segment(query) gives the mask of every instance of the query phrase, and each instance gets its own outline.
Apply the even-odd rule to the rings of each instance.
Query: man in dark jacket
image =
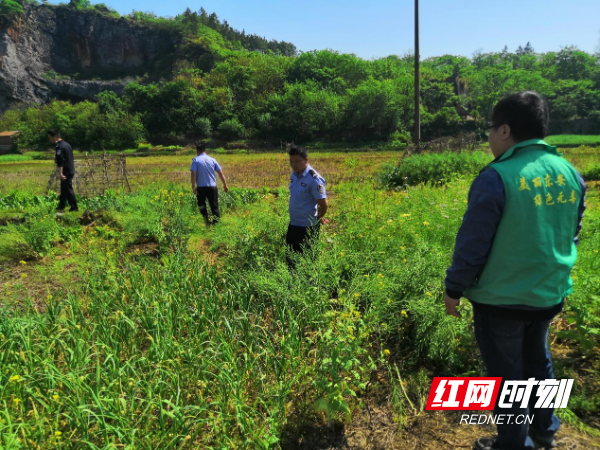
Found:
[[[70,211],[78,211],[77,201],[73,187],[72,182],[75,172],[74,158],[72,148],[68,143],[61,139],[59,133],[55,130],[49,130],[48,135],[49,140],[56,145],[55,157],[55,161],[59,171],[60,181],[61,185],[59,203],[57,212],[63,212],[67,202],[70,204]]]
[[[563,308],[565,297],[571,293],[573,284],[570,273],[577,256],[578,234],[583,216],[586,186],[578,172],[551,146],[543,140],[548,130],[549,112],[545,100],[536,92],[521,92],[502,99],[494,108],[489,126],[489,144],[495,160],[480,173],[471,186],[467,210],[457,236],[452,266],[447,270],[445,304],[448,314],[461,317],[456,308],[464,295],[473,305],[475,336],[489,377],[502,377],[502,382],[555,379],[547,341],[549,327],[552,320]],[[474,444],[477,450],[519,450],[539,448],[552,448],[557,444],[554,437],[560,425],[552,407],[539,407],[534,394],[527,401],[502,404],[500,397],[496,407],[496,414],[530,415],[531,420],[497,422],[498,438],[481,438]]]

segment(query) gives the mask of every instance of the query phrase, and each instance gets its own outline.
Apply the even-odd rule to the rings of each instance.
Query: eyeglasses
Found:
[[[493,128],[497,128],[501,126],[503,124],[498,124],[500,125],[490,125],[484,128],[483,129],[485,135],[488,136],[489,136],[490,130]]]

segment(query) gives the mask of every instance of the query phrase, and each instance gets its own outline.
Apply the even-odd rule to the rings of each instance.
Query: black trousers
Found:
[[[220,213],[218,205],[218,187],[197,187],[197,200],[200,212],[204,216],[205,221],[209,222],[208,210],[207,212],[206,201],[207,199],[208,201],[213,218],[213,222],[218,222],[220,218]]]
[[[70,206],[70,210],[76,210],[78,209],[76,197],[73,187],[72,183],[73,177],[69,177],[65,180],[61,179],[60,188],[60,194],[59,201],[58,210],[64,210],[67,202]]]
[[[286,236],[286,243],[289,250],[286,259],[288,266],[292,267],[295,265],[293,258],[289,251],[301,254],[306,250],[310,250],[314,244],[318,239],[320,228],[320,224],[318,223],[310,227],[306,227],[296,226],[289,224]]]

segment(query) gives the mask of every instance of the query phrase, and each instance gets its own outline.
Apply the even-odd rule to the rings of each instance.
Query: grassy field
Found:
[[[290,172],[287,156],[283,153],[264,153],[262,154],[234,154],[214,155],[222,166],[231,186],[254,188],[285,186],[289,180]],[[335,185],[345,181],[369,180],[382,164],[397,161],[399,152],[386,151],[369,153],[315,152],[310,154],[310,162],[326,179],[329,185]],[[134,190],[162,183],[189,184],[189,171],[194,153],[180,156],[172,155],[140,157],[132,157],[127,159],[129,179]],[[14,190],[36,194],[45,194],[49,178],[54,170],[53,160],[30,160],[0,163],[0,175],[2,179],[0,194],[6,194]]]
[[[7,154],[5,155],[0,155],[0,163],[14,162],[18,162],[31,161],[34,159],[29,155],[15,154]]]
[[[443,280],[474,172],[443,183],[386,190],[377,188],[376,174],[399,155],[388,153],[311,153],[310,162],[327,179],[331,205],[316,254],[299,260],[297,272],[287,271],[282,243],[287,223],[287,183],[290,172],[285,154],[222,155],[218,158],[234,189],[221,195],[223,222],[209,230],[203,226],[188,185],[190,156],[131,158],[128,163],[135,191],[129,195],[112,194],[81,200],[81,212],[55,218],[56,197],[42,195],[53,165],[48,161],[1,163],[0,228],[0,448],[287,448],[450,448],[470,445],[474,438],[493,430],[457,426],[458,420],[423,411],[432,376],[483,374],[472,332],[470,306],[462,305],[464,316],[460,321],[446,315],[442,306]],[[568,410],[560,412],[567,425],[560,432],[559,445],[590,448],[600,435],[600,365],[598,352],[600,320],[600,219],[598,185],[591,182],[575,273],[575,294],[567,301],[567,310],[555,321],[551,337],[558,378],[576,378]],[[582,147],[565,153],[580,168],[594,165],[598,155]]]
[[[564,147],[574,147],[583,145],[590,146],[596,146],[600,145],[600,135],[555,135],[549,136],[545,139],[550,144],[559,146]]]

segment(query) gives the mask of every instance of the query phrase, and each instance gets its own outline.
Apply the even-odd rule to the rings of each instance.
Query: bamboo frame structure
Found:
[[[128,178],[125,154],[120,154],[116,155],[103,153],[99,155],[90,155],[86,153],[83,159],[77,159],[74,161],[75,165],[75,176],[73,179],[73,186],[77,195],[92,196],[105,194],[108,189],[120,192],[131,192],[131,187]],[[57,170],[50,175],[48,182],[47,191],[52,190],[56,192],[60,192],[60,178]]]

